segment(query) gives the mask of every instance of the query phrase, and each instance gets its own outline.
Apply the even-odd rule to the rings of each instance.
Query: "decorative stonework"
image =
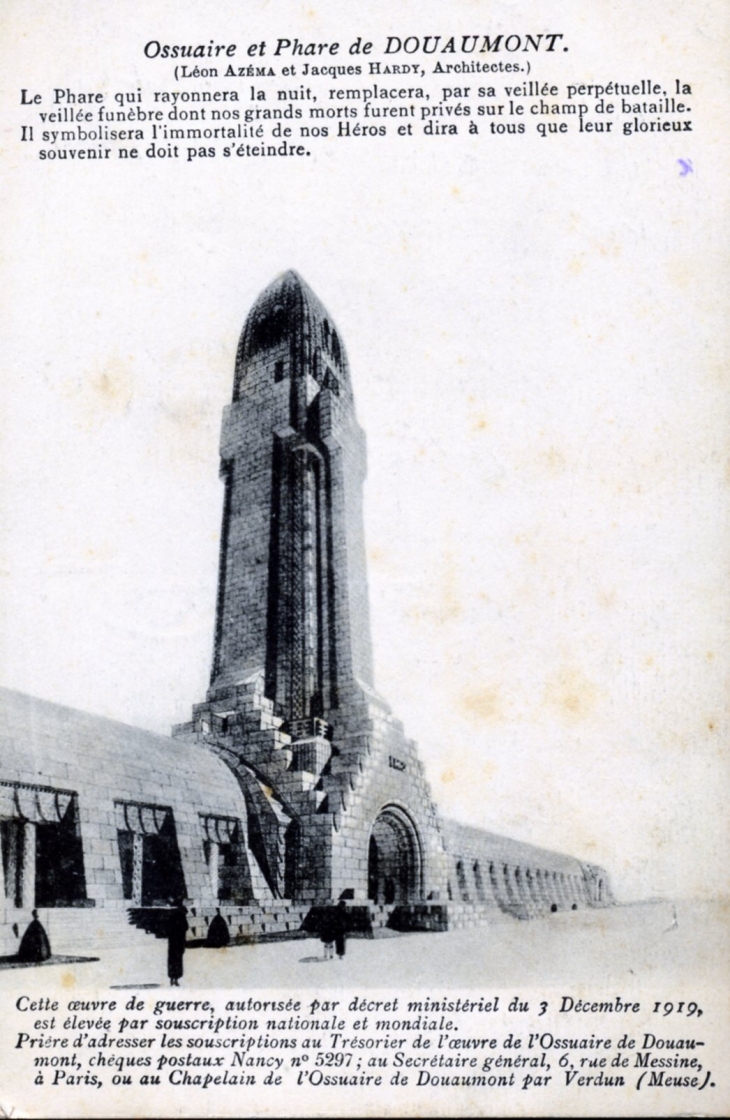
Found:
[[[360,933],[388,924],[397,929],[441,930],[490,921],[500,912],[521,919],[613,902],[607,874],[594,865],[439,818],[415,744],[374,687],[362,507],[366,464],[364,435],[357,422],[346,351],[331,318],[305,283],[290,271],[265,289],[247,319],[237,350],[232,403],[224,411],[220,470],[225,486],[214,653],[208,694],[170,739],[0,689],[0,952],[13,953],[33,907],[39,905],[55,951],[129,943],[128,910],[140,929],[155,928],[150,912],[182,893],[189,900],[189,939],[202,940],[218,908],[228,924],[232,941],[303,936],[311,907],[344,897]]]
[[[407,907],[420,905],[424,928],[438,928],[452,910],[485,915],[497,907],[519,918],[609,899],[606,873],[593,877],[577,861],[440,821],[416,748],[374,688],[361,494],[366,471],[364,435],[357,422],[348,361],[341,338],[318,298],[294,272],[286,272],[263,291],[246,320],[237,352],[232,403],[225,409],[221,442],[221,472],[225,485],[215,650],[207,701],[195,707],[192,721],[173,732],[212,751],[229,764],[246,795],[250,841],[272,896],[309,904],[340,898],[398,907],[403,924]],[[428,900],[446,908],[437,921],[427,909]]]

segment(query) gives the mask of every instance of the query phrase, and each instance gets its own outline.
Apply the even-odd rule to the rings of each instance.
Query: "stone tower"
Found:
[[[362,489],[365,473],[365,438],[356,420],[346,353],[337,332],[316,296],[294,272],[287,272],[262,293],[247,318],[238,349],[232,402],[225,411],[221,444],[221,469],[226,491],[220,564],[217,624],[209,698],[213,699],[232,682],[263,669],[266,693],[288,724],[297,728],[337,707],[340,690],[350,691],[356,682],[373,687],[362,511]]]
[[[257,898],[275,897],[305,902],[345,897],[408,906],[427,899],[446,899],[446,856],[439,822],[415,747],[374,689],[363,524],[363,484],[366,472],[365,436],[357,422],[348,361],[340,335],[320,301],[297,274],[290,271],[277,278],[258,298],[245,322],[236,357],[232,403],[225,409],[221,441],[221,469],[225,490],[213,665],[207,700],[194,708],[193,721],[176,729],[175,735],[198,741],[224,758],[235,772],[246,796],[251,888]]]

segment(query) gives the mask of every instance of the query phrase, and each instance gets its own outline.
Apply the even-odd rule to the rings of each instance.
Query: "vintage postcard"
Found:
[[[9,3],[1,14],[3,355],[0,706],[0,1110],[7,1116],[724,1116],[730,1102],[728,1055],[728,397],[728,20],[722,5],[470,3],[317,4]]]

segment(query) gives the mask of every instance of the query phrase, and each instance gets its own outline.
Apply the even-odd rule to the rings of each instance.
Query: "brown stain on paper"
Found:
[[[564,666],[547,680],[544,692],[544,703],[555,711],[565,720],[571,723],[579,722],[589,717],[593,712],[599,699],[600,691],[579,669]]]
[[[131,371],[126,363],[116,358],[110,358],[102,370],[92,377],[89,384],[96,405],[111,412],[117,413],[125,411],[130,405],[134,395],[134,381]]]
[[[567,466],[566,458],[558,448],[551,446],[547,450],[541,451],[538,455],[538,463],[547,476],[552,477],[563,474]]]
[[[445,625],[456,620],[462,615],[463,607],[459,590],[458,569],[453,551],[447,549],[443,554],[442,567],[440,577],[433,587],[433,604],[412,606],[407,615],[416,622],[432,621],[439,625]]]
[[[80,414],[79,425],[86,430],[94,429],[107,420],[116,418],[125,413],[133,401],[135,390],[134,377],[131,370],[132,357],[128,361],[115,357],[110,357],[102,367],[81,378],[69,379],[65,382],[62,390],[65,397],[75,404]]]
[[[498,720],[501,716],[499,690],[492,686],[474,688],[462,694],[459,700],[459,706],[464,715],[472,722],[479,723],[492,723]]]

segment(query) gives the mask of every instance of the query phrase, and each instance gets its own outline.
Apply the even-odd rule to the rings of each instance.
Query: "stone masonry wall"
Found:
[[[195,748],[129,726],[41,701],[7,690],[0,690],[0,751],[3,781],[64,790],[77,795],[87,898],[98,908],[122,909],[133,904],[124,900],[115,802],[155,805],[172,811],[187,897],[196,904],[215,905],[210,871],[205,858],[204,814],[238,820],[244,837],[247,825],[245,801],[233,775],[221,761]],[[29,908],[18,908],[3,897],[1,922],[23,924],[29,917]]]
[[[604,905],[612,901],[607,875],[599,868],[593,868],[572,857],[544,849],[452,821],[443,821],[443,827],[446,845],[449,855],[449,895],[454,902],[487,905],[524,918],[556,910],[579,909],[589,906]],[[598,882],[603,884],[602,898],[598,888]]]
[[[446,899],[447,859],[437,811],[414,740],[407,739],[402,726],[380,699],[363,697],[332,714],[334,725],[333,743],[339,752],[332,760],[329,776],[325,783],[333,820],[331,897],[338,898],[343,890],[353,890],[355,899],[367,900],[369,840],[375,822],[385,807],[394,806],[412,820],[418,839],[421,881],[420,898]]]
[[[277,362],[286,371],[289,358],[287,345],[260,354],[248,364],[245,380],[245,399],[235,401],[225,409],[221,439],[221,470],[227,489],[221,550],[215,651],[211,690],[243,678],[266,663],[269,584],[270,574],[269,553],[272,523],[272,478],[275,429],[288,426],[289,412],[289,379],[276,380]]]

